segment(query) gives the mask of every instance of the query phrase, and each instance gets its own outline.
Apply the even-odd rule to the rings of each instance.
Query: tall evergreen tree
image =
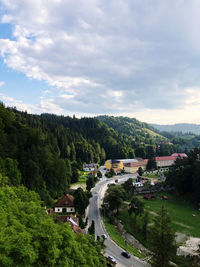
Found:
[[[82,188],[78,188],[75,193],[74,195],[75,199],[74,198],[74,203],[76,210],[80,215],[84,215],[85,214],[85,210],[89,203],[89,201],[87,195],[83,190]]]
[[[134,224],[136,224],[136,220],[137,216],[140,216],[144,211],[144,203],[137,198],[135,197],[133,197],[129,205],[129,211],[128,209],[129,214],[130,214],[134,213],[135,215],[135,219]]]
[[[93,219],[92,222],[89,228],[88,227],[88,232],[90,235],[94,235],[95,233],[95,223]]]
[[[90,175],[87,180],[86,183],[86,189],[89,191],[94,187],[95,183],[93,175]]]
[[[169,261],[172,257],[176,255],[175,234],[170,225],[170,219],[165,208],[162,206],[161,210],[154,220],[154,225],[151,230],[152,238],[151,236],[152,243],[153,261],[153,266],[156,267],[168,267],[169,265]]]

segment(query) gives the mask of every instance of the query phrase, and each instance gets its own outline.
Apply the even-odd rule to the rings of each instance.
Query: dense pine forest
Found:
[[[170,139],[159,134],[149,125],[136,120],[123,117],[102,116],[94,118],[82,118],[58,116],[52,114],[32,115],[25,112],[20,112],[13,108],[7,108],[2,104],[0,104],[0,173],[8,178],[10,184],[15,185],[23,184],[29,189],[36,191],[46,203],[50,203],[52,199],[62,196],[68,189],[77,170],[82,168],[83,163],[95,162],[100,164],[104,163],[105,159],[114,158],[132,158],[136,157],[149,158],[155,156],[169,155],[174,152],[184,152],[178,142],[173,144],[170,140],[176,137]]]

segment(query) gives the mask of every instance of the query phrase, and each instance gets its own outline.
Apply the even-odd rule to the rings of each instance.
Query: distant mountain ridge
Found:
[[[168,125],[152,124],[150,125],[153,127],[159,130],[159,131],[176,132],[189,133],[193,133],[199,135],[200,135],[200,124],[183,123],[176,123],[178,124]]]

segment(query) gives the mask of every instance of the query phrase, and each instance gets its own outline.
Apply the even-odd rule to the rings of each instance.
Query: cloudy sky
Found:
[[[0,0],[0,100],[10,106],[15,106],[21,110],[26,110],[31,113],[41,113],[46,112],[66,115],[91,116],[99,114],[122,115],[133,117],[146,122],[169,124],[180,122],[200,123],[200,0],[194,0],[62,0]]]

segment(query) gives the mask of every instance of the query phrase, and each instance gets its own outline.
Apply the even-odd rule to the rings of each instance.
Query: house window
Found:
[[[73,208],[71,208],[71,211],[73,211]]]
[[[60,211],[60,209],[57,209],[57,211]]]

